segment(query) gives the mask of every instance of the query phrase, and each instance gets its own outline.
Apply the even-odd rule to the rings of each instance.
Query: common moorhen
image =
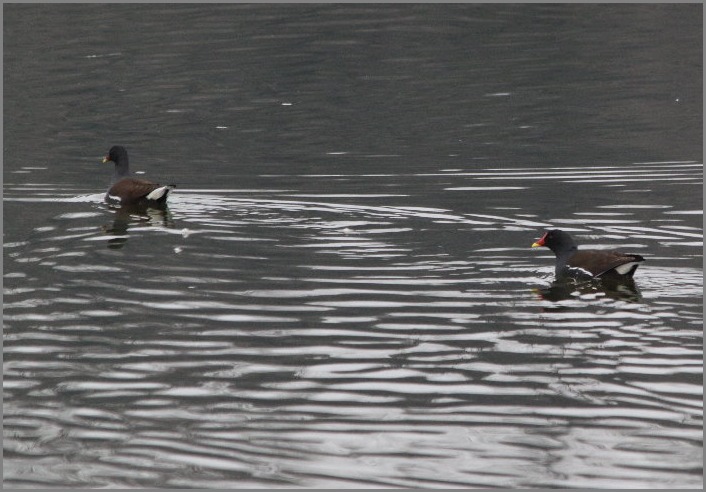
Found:
[[[105,196],[105,201],[112,204],[127,205],[164,206],[169,192],[176,185],[162,185],[145,180],[135,178],[130,175],[129,168],[128,154],[124,147],[117,145],[111,148],[108,154],[103,158],[103,163],[112,162],[116,165],[112,184]]]
[[[613,277],[631,279],[640,262],[644,261],[643,257],[637,254],[623,253],[612,250],[579,250],[573,238],[566,232],[559,230],[548,230],[542,237],[532,244],[532,247],[546,246],[556,255],[556,265],[555,272],[557,277],[563,277],[567,276],[580,278]]]

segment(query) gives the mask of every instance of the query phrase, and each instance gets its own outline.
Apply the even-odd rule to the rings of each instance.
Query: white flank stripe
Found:
[[[583,268],[579,267],[568,267],[568,270],[574,274],[581,274],[586,275],[590,277],[591,277],[595,276],[591,272]]]

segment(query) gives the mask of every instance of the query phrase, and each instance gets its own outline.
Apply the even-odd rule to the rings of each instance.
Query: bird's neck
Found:
[[[115,171],[113,177],[113,182],[115,182],[124,178],[130,176],[129,168],[127,164],[125,164],[121,163],[120,165],[116,165],[115,167]]]
[[[577,252],[578,248],[576,245],[570,245],[572,246],[559,252],[555,252],[555,254],[558,260],[565,260],[572,256],[573,254]]]

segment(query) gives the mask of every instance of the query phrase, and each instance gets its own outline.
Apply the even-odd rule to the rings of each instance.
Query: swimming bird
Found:
[[[116,145],[112,147],[107,155],[103,158],[103,163],[112,162],[116,165],[112,183],[105,196],[106,202],[117,205],[140,205],[158,207],[165,206],[168,192],[176,185],[162,185],[145,180],[132,177],[129,171],[129,163],[127,151],[123,146]]]
[[[532,244],[532,247],[546,246],[556,255],[556,262],[555,273],[558,278],[564,276],[584,278],[609,277],[631,279],[640,263],[644,261],[643,257],[636,254],[624,253],[613,250],[580,250],[571,235],[561,230],[547,230],[542,237]]]

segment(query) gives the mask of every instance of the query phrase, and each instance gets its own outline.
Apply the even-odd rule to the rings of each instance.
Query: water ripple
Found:
[[[81,469],[50,457],[69,453],[104,483],[210,487],[242,476],[240,484],[297,486],[366,485],[378,487],[537,485],[580,486],[582,474],[601,477],[590,484],[644,484],[646,475],[663,484],[662,466],[692,474],[701,443],[702,287],[700,222],[689,206],[630,201],[557,215],[548,221],[520,209],[492,206],[477,211],[406,204],[407,194],[310,194],[268,187],[258,190],[176,190],[167,213],[124,215],[101,204],[100,197],[63,199],[71,208],[32,226],[27,235],[5,244],[4,367],[6,461],[18,471],[28,456],[47,460],[35,483],[50,483],[59,476],[81,482]],[[553,275],[553,255],[528,248],[544,227],[569,229],[582,243],[596,248],[627,247],[648,258],[636,275],[639,290],[627,296],[578,285],[557,298],[547,295]],[[438,186],[445,194],[461,191],[463,180],[533,179],[537,182],[608,176],[630,186],[631,177],[663,165],[650,163],[626,173],[608,169],[458,172],[459,187]],[[561,469],[583,470],[571,480],[549,479],[535,457],[538,453]],[[699,180],[695,165],[680,166],[687,179]],[[10,190],[7,200],[33,201]],[[431,179],[414,174],[400,179]],[[181,474],[186,465],[199,472]]]

